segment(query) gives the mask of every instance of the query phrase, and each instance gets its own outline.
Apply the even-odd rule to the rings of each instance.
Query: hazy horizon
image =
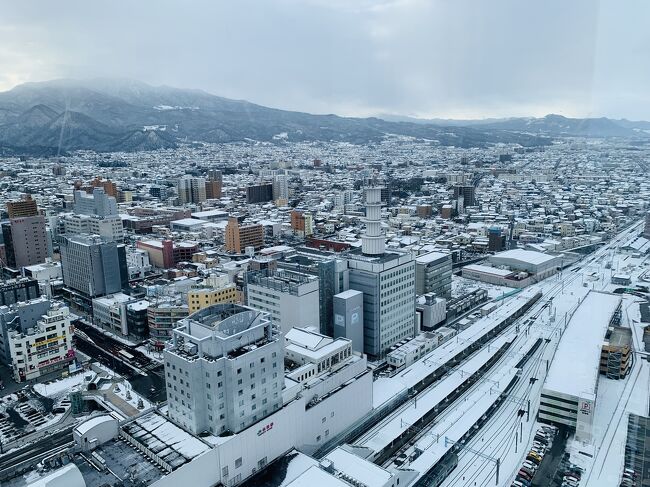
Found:
[[[636,0],[629,2],[597,1],[522,3],[512,0],[481,3],[410,0],[303,0],[278,0],[274,2],[245,1],[234,4],[193,3],[191,8],[164,0],[155,4],[69,1],[64,4],[41,1],[15,3],[5,7],[0,25],[0,92],[25,82],[69,78],[128,78],[156,85],[203,90],[212,94],[281,109],[348,116],[400,116],[427,119],[475,119],[543,116],[550,113],[573,117],[605,117],[634,120],[650,120],[650,65],[642,62],[650,45],[650,34],[644,26],[650,4]]]

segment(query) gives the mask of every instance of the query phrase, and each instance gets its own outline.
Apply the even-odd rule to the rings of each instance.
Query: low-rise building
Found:
[[[349,363],[349,358],[353,356],[352,349],[352,341],[345,338],[339,338],[333,339],[308,328],[301,328],[295,327],[288,331],[285,337],[285,364],[288,364],[288,371],[286,377],[302,383],[325,372],[333,372],[339,369],[344,365]]]
[[[72,346],[71,316],[67,307],[57,303],[51,303],[49,309],[29,328],[22,326],[11,329],[6,333],[7,347],[11,360],[10,365],[13,371],[14,379],[19,382],[33,379],[66,366],[74,357]]]
[[[0,306],[9,305],[19,302],[31,300],[40,296],[40,290],[38,281],[32,278],[24,277],[25,278],[10,279],[0,283]]]
[[[630,371],[633,363],[632,354],[632,329],[618,326],[612,326],[607,330],[601,352],[600,365],[599,372],[611,379],[622,379],[626,377]]]
[[[171,299],[156,299],[151,303],[147,309],[147,318],[149,330],[149,334],[152,339],[159,341],[166,341],[171,337],[173,329],[178,321],[188,316],[189,312],[188,306],[179,299],[169,298]]]
[[[61,280],[63,276],[61,264],[60,262],[47,261],[43,263],[30,266],[26,266],[23,270],[25,277],[29,277],[37,280],[39,283],[46,282],[53,280]]]
[[[140,249],[134,249],[130,248],[126,250],[126,259],[129,277],[130,280],[143,279],[147,273],[151,271],[152,267],[149,260],[149,255],[147,251]]]
[[[447,302],[445,299],[438,297],[433,293],[428,293],[417,298],[416,305],[416,318],[419,323],[419,329],[423,331],[431,331],[439,327],[445,322],[447,314],[446,310]]]
[[[162,241],[156,240],[141,240],[136,243],[137,248],[148,252],[150,262],[154,267],[162,269],[167,269],[175,267],[179,262],[191,262],[193,254],[199,250],[198,244],[194,242],[176,242],[167,239]]]
[[[457,334],[455,329],[445,327],[441,327],[435,331],[422,333],[400,345],[396,345],[386,356],[387,364],[395,368],[408,367],[427,354]]]
[[[132,336],[138,338],[145,338],[148,334],[148,319],[147,310],[150,304],[148,300],[138,299],[123,293],[117,293],[115,294],[93,299],[93,324],[117,334],[126,337]]]
[[[190,314],[213,305],[223,303],[235,303],[239,301],[239,294],[235,284],[229,281],[228,275],[213,275],[203,280],[201,284],[189,290],[187,294],[187,301]]]

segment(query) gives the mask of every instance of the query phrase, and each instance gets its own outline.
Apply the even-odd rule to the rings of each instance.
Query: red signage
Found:
[[[274,424],[272,421],[271,423],[270,423],[266,425],[262,428],[258,430],[257,435],[260,436],[264,434],[272,429]]]

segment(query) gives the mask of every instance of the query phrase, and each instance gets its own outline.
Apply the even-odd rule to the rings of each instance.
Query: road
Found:
[[[164,366],[134,348],[117,341],[86,324],[81,323],[77,325],[87,337],[75,336],[75,347],[124,377],[130,382],[136,392],[154,403],[166,402],[166,393],[164,377]],[[134,356],[133,360],[128,362],[118,354],[121,349]]]

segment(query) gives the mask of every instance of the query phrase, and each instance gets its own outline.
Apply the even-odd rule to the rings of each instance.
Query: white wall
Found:
[[[154,482],[150,487],[211,487],[215,485],[219,482],[219,465],[218,450],[213,449],[195,458],[190,462],[180,467],[171,473]]]
[[[306,411],[303,415],[300,430],[300,440],[296,447],[304,453],[311,454],[333,437],[339,434],[366,415],[372,410],[372,373],[368,372],[351,384],[344,387],[335,394],[328,397]],[[325,435],[328,429],[330,434]],[[320,441],[316,440],[320,435]]]
[[[236,485],[261,469],[258,462],[265,458],[266,464],[270,463],[295,447],[305,453],[310,454],[332,437],[339,434],[371,411],[372,407],[372,372],[367,373],[314,406],[306,410],[306,401],[304,397],[294,400],[275,413],[247,429],[229,438],[223,438],[224,442],[208,452],[156,482],[153,487],[211,487],[220,482],[227,486]],[[228,476],[223,478],[224,466],[228,468]],[[236,461],[241,458],[241,465],[236,467]],[[265,432],[259,433],[264,427],[268,427]],[[325,430],[329,430],[329,435],[325,435]],[[320,441],[315,440],[320,435]]]

